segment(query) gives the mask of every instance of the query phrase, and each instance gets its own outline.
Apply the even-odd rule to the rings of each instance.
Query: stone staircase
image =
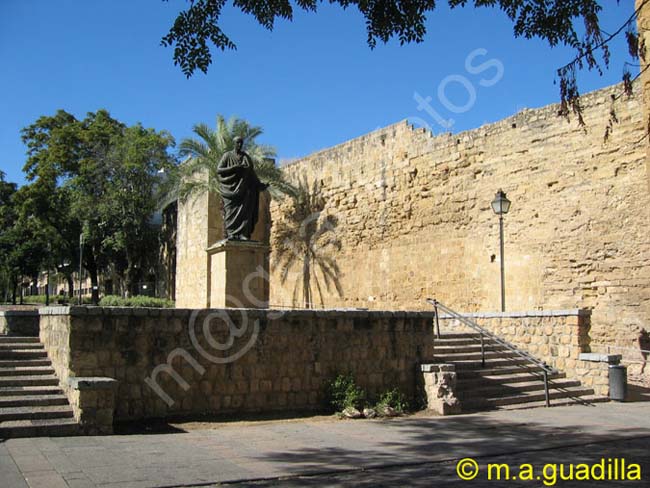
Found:
[[[73,411],[65,395],[59,386],[59,382],[44,348],[37,337],[0,336],[0,438],[48,436],[65,436],[78,434],[78,426],[73,417]]]
[[[486,337],[485,342],[485,367],[481,362],[480,334],[463,332],[443,334],[435,340],[434,354],[436,363],[447,363],[455,365],[457,376],[457,394],[463,412],[497,409],[519,409],[546,406],[542,369],[528,362],[513,352]],[[557,405],[582,404],[608,400],[606,398],[595,396],[593,390],[582,386],[580,382],[568,379],[564,373],[559,372],[549,376],[549,395],[552,406]]]

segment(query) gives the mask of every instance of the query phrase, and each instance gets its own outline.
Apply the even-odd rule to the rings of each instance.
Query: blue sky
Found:
[[[353,10],[345,12],[336,6],[322,5],[317,14],[298,11],[293,22],[279,22],[271,33],[247,16],[231,9],[223,15],[222,28],[238,46],[237,51],[216,52],[209,74],[196,73],[189,81],[172,62],[173,49],[160,46],[160,38],[166,34],[178,12],[188,4],[183,0],[0,0],[0,58],[5,66],[0,77],[0,166],[9,180],[24,184],[22,172],[26,151],[20,139],[20,129],[61,108],[82,119],[87,112],[106,107],[120,121],[169,131],[178,141],[191,135],[192,126],[200,121],[213,125],[216,114],[236,115],[264,128],[260,142],[276,146],[280,160],[300,157],[407,118],[430,126],[435,133],[466,130],[509,116],[524,108],[538,107],[559,101],[559,89],[554,83],[556,69],[574,57],[572,51],[563,47],[552,49],[543,41],[514,38],[510,21],[499,10],[466,8],[449,11],[443,1],[429,17],[425,43],[400,46],[396,40],[372,50],[367,46],[363,18]],[[628,59],[623,41],[613,44],[611,66],[603,77],[587,73],[580,74],[582,92],[620,82],[624,63]],[[633,12],[633,0],[605,0],[601,23],[606,32],[615,31]],[[414,97],[431,97],[429,110],[420,110]],[[445,120],[455,120],[447,129],[434,121],[433,111]]]

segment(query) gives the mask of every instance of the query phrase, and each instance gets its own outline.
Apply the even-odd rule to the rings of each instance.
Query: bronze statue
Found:
[[[258,218],[259,198],[260,192],[265,190],[269,186],[260,181],[255,172],[253,162],[249,155],[243,151],[243,139],[239,137],[234,137],[235,149],[225,153],[219,163],[217,171],[221,195],[224,208],[224,222],[227,240],[250,240]]]

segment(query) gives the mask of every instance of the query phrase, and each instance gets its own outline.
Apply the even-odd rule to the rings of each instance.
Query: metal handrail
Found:
[[[558,373],[555,369],[526,352],[521,350],[482,327],[469,318],[464,316],[444,305],[435,299],[427,299],[426,301],[434,307],[437,332],[437,337],[440,338],[439,315],[439,309],[466,325],[480,334],[481,352],[481,362],[483,367],[485,367],[485,354],[484,337],[486,336],[493,341],[514,353],[542,370],[544,382],[546,406],[550,407],[549,384],[548,375]]]

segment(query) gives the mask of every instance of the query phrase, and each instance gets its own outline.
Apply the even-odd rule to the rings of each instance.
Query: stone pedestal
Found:
[[[427,408],[441,415],[461,414],[461,407],[460,402],[456,395],[456,386],[457,378],[454,364],[421,364],[420,368],[422,376],[421,379],[426,397]]]
[[[259,242],[253,241],[234,241],[222,240],[207,249],[209,264],[209,287],[208,308],[268,308],[269,294],[269,247]]]

